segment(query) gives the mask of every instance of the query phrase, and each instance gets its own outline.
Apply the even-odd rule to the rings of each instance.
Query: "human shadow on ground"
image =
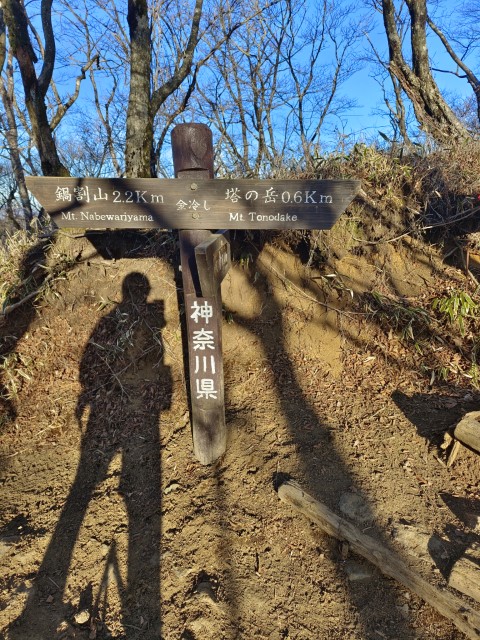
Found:
[[[234,312],[235,322],[260,339],[263,350],[272,372],[281,409],[289,428],[291,437],[299,457],[303,476],[300,480],[306,491],[336,511],[341,493],[356,490],[354,475],[332,443],[331,426],[318,408],[314,407],[305,394],[299,382],[296,367],[287,349],[285,322],[281,306],[272,293],[269,272],[259,259],[261,250],[253,257],[251,270],[255,275],[252,286],[256,288],[261,298],[267,301],[260,317],[250,319]],[[386,579],[378,578],[362,584],[348,583],[346,575],[340,568],[344,563],[344,558],[333,549],[332,554],[339,562],[339,579],[345,581],[350,598],[356,609],[360,624],[366,637],[376,637],[379,630],[381,635],[388,632],[393,637],[403,640],[413,639],[416,635],[406,616],[400,612],[399,602],[393,584]],[[383,531],[376,526],[372,516],[368,534],[377,539],[386,547],[390,546]],[[280,468],[280,472],[290,471]]]
[[[149,281],[143,274],[134,272],[125,277],[122,287],[123,297],[120,303],[99,321],[86,345],[80,366],[81,393],[77,405],[76,414],[83,433],[77,472],[22,614],[10,627],[10,637],[15,640],[52,639],[62,637],[77,614],[87,611],[80,620],[92,633],[101,632],[100,637],[108,631],[102,616],[102,601],[105,601],[109,575],[114,577],[120,597],[123,637],[128,640],[160,637],[160,575],[161,487],[160,440],[159,421],[161,412],[170,407],[172,383],[170,368],[164,364],[161,330],[165,325],[163,301],[147,302],[150,289]],[[116,550],[116,533],[125,526],[120,523],[108,544],[105,571],[95,594],[90,584],[85,584],[78,604],[67,602],[65,593],[74,549],[87,511],[98,498],[105,499],[97,491],[100,484],[108,477],[110,464],[117,453],[122,454],[117,491],[123,498],[128,518],[128,553],[126,579],[122,582]],[[97,536],[102,539],[104,523],[99,521]]]
[[[16,371],[18,366],[17,344],[29,330],[37,315],[37,299],[42,296],[42,292],[47,282],[52,283],[56,277],[86,259],[83,255],[88,254],[90,259],[96,255],[106,260],[113,260],[124,257],[129,258],[139,258],[151,255],[157,255],[160,248],[169,257],[168,247],[173,244],[169,235],[156,231],[141,231],[118,230],[114,231],[86,231],[84,235],[72,236],[71,244],[64,257],[68,255],[67,264],[62,259],[47,268],[48,256],[52,248],[56,246],[58,238],[40,237],[35,244],[27,250],[18,269],[18,283],[8,293],[8,303],[5,309],[0,311],[0,363],[3,369],[0,381],[0,435],[14,423],[17,416],[16,400],[15,398],[18,375]],[[6,459],[0,456],[0,472],[7,464]],[[96,253],[91,253],[91,245]]]

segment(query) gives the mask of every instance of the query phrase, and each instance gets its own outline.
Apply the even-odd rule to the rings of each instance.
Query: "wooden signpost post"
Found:
[[[221,235],[217,235],[208,230],[183,230],[179,232],[181,262],[188,349],[191,420],[194,454],[201,463],[208,464],[219,458],[226,451],[227,435],[225,415],[222,340],[222,309],[220,289],[220,276],[228,271],[230,254],[220,250],[228,243]],[[212,134],[208,127],[200,125],[179,125],[172,132],[172,148],[175,174],[177,178],[189,178],[193,199],[188,201],[190,207],[194,201],[192,220],[200,219],[202,209],[206,212],[210,206],[206,199],[202,200],[197,194],[200,183],[213,178],[213,151]]]
[[[203,464],[211,464],[225,452],[227,440],[225,417],[222,341],[222,309],[220,285],[230,266],[229,229],[329,229],[354,198],[360,187],[360,182],[352,180],[213,180],[213,136],[208,126],[197,124],[180,124],[172,130],[172,148],[176,180],[167,179],[27,178],[27,186],[58,227],[101,229],[142,228],[179,229],[180,251],[188,349],[191,422],[195,457]]]

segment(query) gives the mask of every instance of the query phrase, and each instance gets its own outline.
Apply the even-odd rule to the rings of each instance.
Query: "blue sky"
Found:
[[[348,82],[348,89],[351,94],[356,96],[358,101],[358,108],[352,109],[348,116],[347,132],[355,136],[378,137],[378,130],[388,134],[389,125],[387,117],[378,113],[379,110],[386,112],[386,108],[379,85],[372,76],[372,69],[363,69],[356,74]],[[443,95],[452,94],[465,98],[471,95],[472,91],[467,82],[446,74],[436,74],[435,78]]]
[[[345,119],[345,133],[355,139],[369,138],[378,138],[378,131],[389,133],[388,119],[377,111],[381,110],[385,115],[386,109],[381,89],[374,76],[378,74],[378,70],[370,66],[366,66],[351,77],[343,87],[341,91],[356,98],[358,106],[350,111]],[[457,78],[453,74],[435,73],[435,78],[441,90],[444,95],[453,94],[465,98],[473,94],[470,85],[464,80]],[[429,37],[429,52],[435,63],[436,67],[454,70],[455,66],[437,37],[432,33]],[[382,22],[378,22],[369,32],[369,37],[380,52],[387,52],[387,44]],[[459,11],[460,2],[453,0],[444,0],[441,5],[442,11],[454,17]],[[469,58],[469,63],[474,72],[477,60]],[[429,7],[431,2],[427,2]]]

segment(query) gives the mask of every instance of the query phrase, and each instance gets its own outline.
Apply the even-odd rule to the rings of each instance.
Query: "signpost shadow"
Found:
[[[160,637],[160,592],[161,476],[159,419],[162,411],[170,407],[172,381],[169,367],[164,364],[161,330],[165,325],[163,301],[147,302],[150,287],[148,279],[141,273],[130,273],[123,281],[123,299],[96,326],[86,346],[80,366],[81,393],[78,400],[76,414],[83,431],[80,457],[77,472],[22,614],[11,626],[11,638],[16,640],[61,638],[80,609],[88,611],[81,620],[92,629],[107,631],[106,621],[102,621],[101,600],[106,598],[107,574],[111,574],[120,597],[123,637],[129,639]],[[90,530],[90,534],[107,544],[106,565],[104,575],[99,585],[84,585],[84,591],[92,594],[83,604],[65,602],[65,591],[75,546],[88,509],[98,500],[106,500],[98,486],[109,476],[112,459],[118,454],[122,455],[117,492],[122,496],[128,519],[128,555],[126,580],[122,582],[118,567],[116,532],[126,529],[120,522],[108,541],[104,539],[105,520],[100,520],[97,531]]]
[[[314,407],[305,395],[298,380],[296,368],[285,344],[282,310],[273,295],[269,301],[269,317],[279,317],[279,322],[270,322],[266,328],[257,319],[244,318],[236,311],[235,322],[261,339],[262,348],[272,372],[282,413],[286,419],[292,439],[296,445],[306,482],[305,490],[313,496],[334,510],[338,511],[338,500],[342,492],[351,491],[355,484],[354,476],[341,456],[332,444],[327,421]],[[366,636],[373,637],[378,627],[383,628],[386,620],[382,618],[384,610],[395,611],[398,607],[397,595],[385,578],[380,584],[376,579],[367,590],[364,585],[349,584],[346,573],[342,576],[348,586],[349,596],[357,611]],[[400,616],[390,621],[396,637],[406,640],[415,638],[415,634],[407,619]],[[258,275],[253,285],[261,292],[268,287],[268,274],[256,258],[252,270]],[[370,531],[388,547],[388,543],[383,532],[373,522]],[[278,478],[274,478],[275,486],[287,469],[279,469]],[[324,454],[319,453],[323,444]],[[301,425],[309,425],[305,430]],[[339,563],[344,561],[339,557]]]

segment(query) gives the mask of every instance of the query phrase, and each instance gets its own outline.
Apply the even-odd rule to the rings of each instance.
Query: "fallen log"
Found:
[[[443,448],[448,448],[453,441],[446,463],[448,468],[454,463],[462,446],[466,446],[472,450],[480,453],[480,411],[475,411],[465,415],[455,428],[453,433],[453,437],[448,433],[445,434],[445,441]]]
[[[287,480],[280,485],[278,489],[279,498],[292,506],[311,520],[319,525],[324,532],[342,541],[347,541],[353,551],[367,559],[376,566],[386,575],[393,578],[412,591],[434,608],[443,616],[450,619],[467,637],[476,640],[480,639],[480,614],[464,602],[449,592],[440,590],[429,583],[407,565],[404,561],[374,539],[364,534],[348,521],[338,516],[324,505],[305,493],[297,483],[291,480]]]
[[[457,425],[454,430],[454,437],[458,440],[472,449],[480,453],[480,411],[475,411],[466,414],[463,418]]]
[[[480,602],[480,544],[476,543],[471,545],[465,552],[463,556],[454,564],[449,577],[448,584],[455,589]]]

